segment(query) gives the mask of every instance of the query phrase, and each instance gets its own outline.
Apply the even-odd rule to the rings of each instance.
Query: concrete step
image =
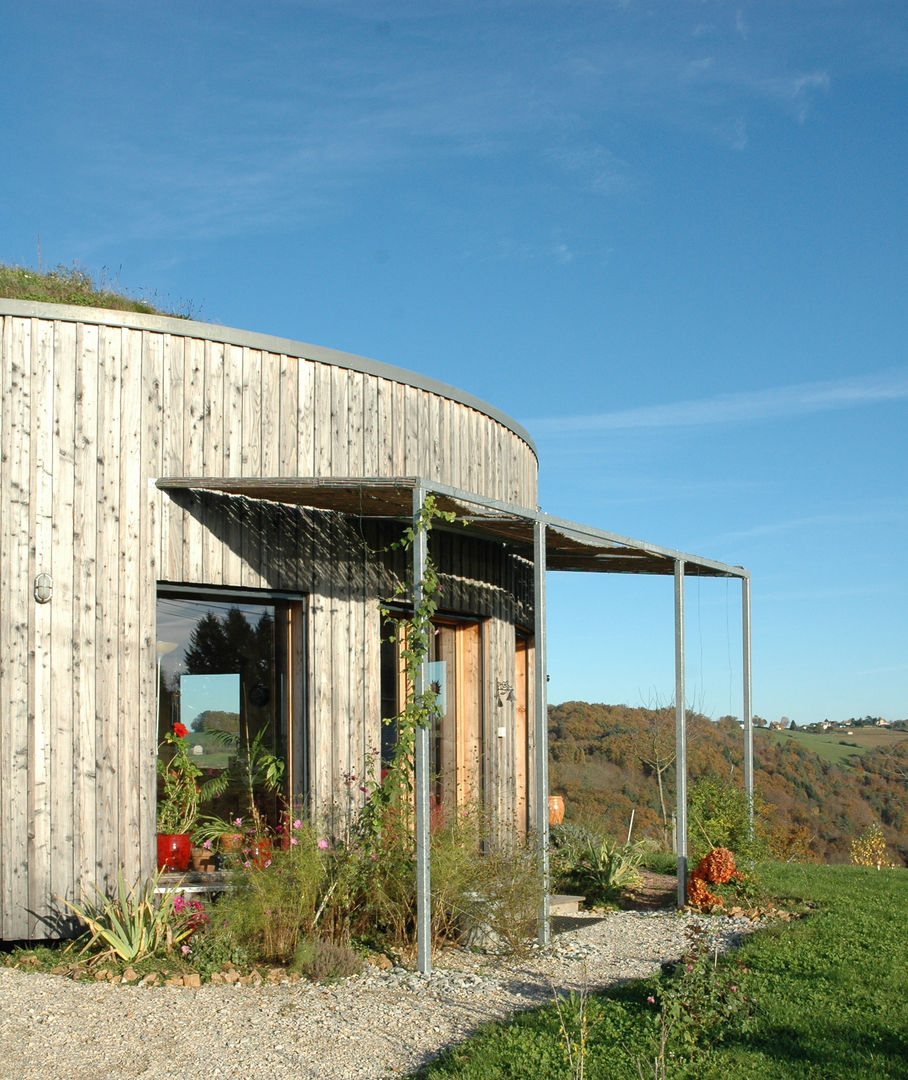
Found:
[[[575,914],[579,912],[580,904],[584,902],[585,896],[577,896],[560,894],[558,895],[553,895],[549,897],[549,907],[550,915],[557,915],[561,916]]]

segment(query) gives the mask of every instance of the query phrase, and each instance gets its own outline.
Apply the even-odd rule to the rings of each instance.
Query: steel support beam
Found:
[[[751,839],[753,839],[754,815],[754,777],[752,691],[750,582],[749,577],[745,576],[741,578],[742,594],[742,645],[743,717],[745,737],[744,756],[745,788],[747,800]]]
[[[686,735],[684,618],[684,579],[685,563],[683,559],[676,559],[674,570],[675,675],[676,753],[676,819],[678,876],[677,881],[677,900],[679,909],[685,905],[687,898],[687,758]]]
[[[417,959],[419,973],[431,974],[431,901],[430,878],[429,793],[429,726],[421,724],[415,730],[415,800],[417,923]],[[420,484],[413,490],[413,522],[414,536],[412,550],[413,596],[414,611],[420,606],[422,599],[422,584],[425,574],[427,555],[427,536],[425,530],[418,526],[426,491]],[[428,659],[423,657],[414,688],[417,697],[423,694],[428,683]]]
[[[542,900],[539,914],[537,938],[540,945],[548,945],[550,938],[549,890],[550,886],[548,835],[548,760],[547,705],[546,624],[546,552],[545,539],[546,525],[536,520],[534,528],[534,728],[536,801],[535,812],[535,829],[537,834],[539,872],[542,889]]]

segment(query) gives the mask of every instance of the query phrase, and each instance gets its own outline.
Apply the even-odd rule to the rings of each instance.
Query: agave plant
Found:
[[[95,898],[78,905],[64,898],[59,898],[87,926],[89,938],[79,954],[101,948],[98,959],[115,955],[125,962],[132,963],[161,952],[167,952],[193,932],[194,927],[185,923],[175,928],[171,920],[176,893],[168,890],[156,895],[160,872],[144,882],[125,887],[122,866],[118,873],[116,895],[108,896],[94,885]]]

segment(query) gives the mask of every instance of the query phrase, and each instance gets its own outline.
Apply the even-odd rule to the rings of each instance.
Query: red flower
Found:
[[[173,724],[173,733],[179,738],[185,738],[188,734],[188,729],[185,725],[178,721]]]

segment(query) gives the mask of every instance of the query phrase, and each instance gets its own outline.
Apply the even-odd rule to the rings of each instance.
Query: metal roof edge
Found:
[[[341,351],[257,332],[163,315],[156,315],[102,308],[0,298],[0,315],[117,326],[153,332],[195,337],[303,359],[360,372],[427,391],[457,402],[485,415],[510,430],[528,446],[538,461],[538,451],[534,441],[525,428],[498,408],[469,393],[444,382],[383,362]]]

